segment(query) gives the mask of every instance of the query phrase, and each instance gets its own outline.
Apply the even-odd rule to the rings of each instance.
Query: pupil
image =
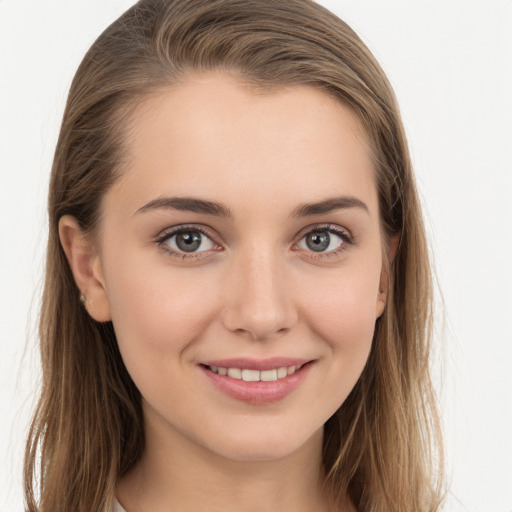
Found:
[[[190,231],[177,234],[176,239],[176,244],[181,251],[188,252],[193,252],[199,248],[201,244],[201,235],[197,232]]]
[[[315,232],[309,234],[306,239],[307,247],[316,252],[321,252],[328,248],[330,241],[330,235],[326,232]]]

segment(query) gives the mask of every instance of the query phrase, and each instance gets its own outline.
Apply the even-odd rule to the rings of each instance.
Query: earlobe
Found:
[[[399,244],[400,238],[400,234],[398,233],[390,238],[389,242],[388,255],[388,262],[390,266],[393,262],[396,256]]]
[[[383,314],[387,301],[387,287],[388,289],[387,278],[388,280],[387,272],[382,271],[381,278],[380,286],[377,299],[376,310],[376,318],[378,318]]]
[[[59,221],[59,235],[61,243],[80,293],[77,299],[81,301],[91,317],[98,322],[103,322],[111,320],[110,308],[100,258],[94,245],[83,232],[75,218],[69,215],[64,215]]]
[[[377,302],[376,313],[377,318],[381,316],[384,311],[387,302],[389,290],[389,273],[396,255],[398,249],[399,239],[399,233],[390,238],[388,248],[387,260],[385,261],[381,272]]]

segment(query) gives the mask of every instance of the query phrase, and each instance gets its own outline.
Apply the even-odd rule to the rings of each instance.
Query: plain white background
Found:
[[[323,0],[324,4],[352,25],[378,58],[395,88],[402,109],[425,211],[440,287],[444,297],[444,315],[435,342],[444,361],[444,369],[435,372],[441,395],[451,489],[447,510],[455,512],[512,512],[512,503],[512,209],[512,0],[393,0]],[[49,170],[68,87],[83,54],[99,33],[133,2],[129,0],[0,0],[0,411],[0,512],[22,512],[21,478],[23,443],[38,381],[38,363],[35,333],[43,267],[46,230],[45,207]]]

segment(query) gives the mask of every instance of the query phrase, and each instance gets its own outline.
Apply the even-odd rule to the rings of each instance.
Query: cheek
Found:
[[[332,379],[336,379],[343,374],[344,389],[340,390],[343,400],[358,379],[366,363],[371,348],[376,320],[376,303],[378,295],[379,277],[377,272],[367,272],[364,268],[359,272],[341,273],[337,277],[332,277],[324,287],[310,287],[310,291],[308,303],[304,307],[304,314],[307,318],[307,323],[314,332],[316,338],[326,347],[328,356],[331,360],[333,367]]]
[[[356,270],[352,269],[348,272],[342,272],[331,276],[314,286],[309,287],[307,306],[306,307],[311,324],[323,334],[323,338],[332,342],[333,347],[343,343],[367,337],[372,335],[376,319],[376,306],[378,298],[380,273],[369,266]],[[374,264],[373,268],[377,268]]]
[[[109,298],[111,305],[113,323],[121,350],[127,357],[131,354],[135,358],[142,349],[146,358],[159,359],[168,355],[174,356],[187,348],[200,336],[215,315],[215,302],[211,296],[211,286],[205,286],[205,280],[196,274],[192,279],[188,272],[172,272],[169,267],[159,271],[126,262],[116,267],[109,277]],[[134,265],[137,270],[132,272]]]

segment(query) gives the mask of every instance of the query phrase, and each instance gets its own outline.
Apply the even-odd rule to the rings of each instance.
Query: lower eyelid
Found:
[[[308,229],[307,231],[302,234],[298,242],[294,244],[294,248],[296,248],[300,251],[305,253],[309,259],[315,259],[319,260],[323,259],[327,259],[339,256],[350,248],[355,242],[353,236],[345,230],[332,225],[319,225]],[[316,252],[311,249],[299,247],[299,243],[302,242],[307,235],[315,232],[326,232],[335,235],[341,239],[342,243],[337,247],[328,251],[323,251]]]
[[[180,233],[172,235],[163,242],[171,247],[175,252],[187,254],[195,254],[200,253],[207,252],[213,248],[215,244],[211,239],[203,234],[201,234],[202,239],[201,241],[200,250],[188,252],[187,251],[183,251],[178,247],[175,239]],[[173,245],[167,244],[167,240],[172,240],[170,239],[174,239]],[[205,245],[208,247],[204,248],[201,246]]]

